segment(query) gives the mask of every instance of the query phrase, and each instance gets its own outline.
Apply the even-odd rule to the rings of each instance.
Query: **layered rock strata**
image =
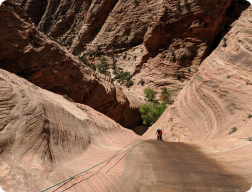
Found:
[[[59,177],[67,177],[68,174],[73,175],[73,172],[63,165],[68,162],[72,161],[87,152],[90,156],[94,150],[98,151],[102,154],[103,150],[107,149],[107,154],[102,157],[107,159],[107,155],[111,155],[110,150],[115,150],[122,147],[137,138],[133,131],[123,128],[113,120],[87,106],[71,102],[61,96],[40,88],[22,78],[1,69],[0,72],[0,134],[0,163],[1,167],[0,182],[1,187],[6,191],[40,191],[48,186],[48,176],[52,186]],[[87,166],[96,161],[95,157],[92,161],[87,160],[81,162]],[[58,174],[54,175],[55,171]],[[65,171],[66,174],[61,173]]]
[[[164,139],[170,141],[193,142],[200,146],[204,150],[215,158],[223,162],[227,162],[245,175],[251,184],[252,181],[251,174],[252,170],[251,163],[252,158],[251,153],[251,139],[252,141],[251,116],[252,112],[251,107],[251,96],[252,92],[251,85],[252,78],[251,73],[251,49],[252,9],[250,6],[233,25],[230,30],[210,56],[206,58],[201,65],[198,71],[178,95],[174,104],[169,107],[147,133],[145,136],[152,136],[157,128],[163,128],[164,132]]]
[[[108,55],[112,57],[110,63],[135,75],[132,79],[135,85],[129,90],[143,96],[143,90],[146,86],[150,86],[160,92],[162,88],[167,87],[176,96],[197,70],[203,59],[214,49],[223,33],[227,32],[230,25],[240,12],[249,6],[245,0],[205,1],[192,0],[180,1],[141,1],[137,0],[131,1],[116,0],[74,2],[66,0],[62,1],[52,0],[48,1],[46,8],[43,14],[36,10],[36,14],[40,13],[41,21],[35,22],[37,17],[30,7],[36,4],[42,9],[40,3],[35,0],[28,1],[20,0],[15,0],[20,6],[44,32],[56,39],[71,52],[78,55],[83,53],[91,63],[97,60],[90,56],[91,51],[96,54]],[[145,82],[145,87],[138,84],[142,78]],[[139,50],[134,52],[135,48]],[[121,72],[118,69],[116,73]]]
[[[0,66],[1,68],[14,73],[41,87],[61,95],[68,99],[76,102],[83,103],[103,113],[116,121],[122,125],[129,128],[136,126],[141,120],[140,114],[138,110],[140,103],[136,97],[128,92],[126,96],[121,89],[113,84],[109,77],[99,74],[79,61],[76,57],[69,53],[59,45],[48,38],[35,27],[27,16],[22,14],[22,10],[12,3],[5,2],[0,9],[0,23],[2,27],[0,34]]]
[[[139,60],[135,67],[135,75],[133,79],[134,84],[130,91],[141,93],[144,87],[139,86],[139,82],[142,78],[149,85],[159,91],[164,87],[167,87],[176,96],[177,94],[197,71],[201,63],[204,59],[215,47],[219,41],[221,36],[229,30],[229,26],[241,11],[245,9],[249,6],[249,3],[245,1],[236,1],[229,0],[225,1],[166,1],[163,5],[159,12],[152,22],[150,27],[144,37],[144,45],[146,50],[143,51],[143,56]]]

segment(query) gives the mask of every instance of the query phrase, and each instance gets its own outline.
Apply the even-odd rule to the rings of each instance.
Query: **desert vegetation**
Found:
[[[168,88],[163,88],[160,98],[162,101],[160,104],[156,99],[157,91],[154,90],[149,87],[148,87],[144,89],[144,93],[147,100],[147,102],[141,105],[140,109],[139,110],[143,119],[143,124],[147,126],[150,126],[155,123],[165,110],[167,107],[167,105],[165,104],[171,103],[171,96],[172,98],[171,92],[166,89]]]

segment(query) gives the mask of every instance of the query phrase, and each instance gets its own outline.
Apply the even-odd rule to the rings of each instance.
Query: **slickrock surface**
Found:
[[[68,169],[73,169],[73,167],[63,168],[66,163],[75,159],[87,152],[88,155],[92,156],[92,151],[96,151],[97,154],[101,153],[99,159],[87,160],[80,162],[86,166],[96,162],[102,160],[112,154],[117,148],[119,149],[130,143],[138,138],[133,132],[122,127],[111,119],[87,106],[70,102],[61,96],[40,88],[19,77],[4,70],[0,70],[0,103],[0,128],[1,132],[0,137],[0,165],[1,163],[0,184],[3,189],[9,192],[20,191],[39,191],[55,181],[58,177],[62,178],[68,175],[71,176],[74,171],[67,172]],[[58,171],[56,176],[52,172],[56,169],[67,171],[66,175]],[[49,182],[47,177],[52,177]]]
[[[83,103],[103,113],[125,127],[131,128],[137,125],[141,120],[139,110],[140,102],[133,94],[127,93],[127,97],[120,88],[114,85],[108,77],[98,74],[90,68],[86,66],[70,53],[53,41],[46,37],[43,33],[36,29],[27,16],[22,14],[22,10],[13,4],[5,2],[0,9],[0,24],[2,27],[0,33],[0,66],[1,68],[14,73],[41,87],[66,97],[80,103]]]
[[[252,137],[252,132],[251,125],[252,121],[251,116],[252,112],[251,103],[252,87],[251,83],[252,79],[251,72],[251,52],[252,14],[252,9],[250,6],[233,25],[232,29],[229,32],[221,41],[219,45],[216,49],[201,65],[199,70],[179,94],[174,104],[170,106],[153,126],[145,135],[147,137],[153,135],[157,128],[164,128],[164,140],[173,141],[198,141],[197,144],[202,146],[202,149],[216,158],[233,166],[247,177],[248,181],[252,184],[252,163],[251,142],[248,137]],[[236,126],[237,131],[233,132],[230,131]],[[202,142],[207,140],[209,142]]]
[[[4,191],[11,192],[21,191],[25,192],[36,191],[41,191],[96,165],[101,162],[112,157],[114,158],[47,191],[70,191],[75,192],[90,191],[166,191],[177,192],[182,190],[193,191],[213,191],[217,190],[244,191],[249,188],[249,184],[242,178],[229,172],[192,146],[186,144],[149,141],[138,145],[142,140],[131,131],[124,128],[104,115],[87,106],[71,102],[61,96],[40,88],[20,77],[0,69],[0,116],[1,133],[0,138],[0,163],[1,167],[0,184]]]

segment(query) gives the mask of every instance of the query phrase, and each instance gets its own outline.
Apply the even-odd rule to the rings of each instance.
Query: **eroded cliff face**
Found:
[[[132,79],[133,85],[129,90],[139,95],[143,95],[143,90],[146,86],[150,86],[160,92],[162,88],[167,87],[176,96],[189,80],[194,75],[202,61],[217,45],[222,35],[228,31],[229,26],[241,11],[248,7],[249,3],[244,0],[204,1],[199,0],[191,1],[154,1],[150,0],[146,1],[142,1],[136,0],[132,1],[114,0],[74,2],[66,0],[62,1],[50,0],[39,22],[37,22],[39,28],[45,31],[50,36],[54,38],[64,46],[68,48],[70,52],[88,58],[86,59],[95,64],[100,61],[98,55],[107,55],[110,59],[109,63],[117,67],[113,74],[127,71],[134,75]],[[33,11],[29,8],[38,3],[42,7],[36,0],[27,1],[21,0],[15,0],[32,19],[35,23],[36,18]],[[139,82],[142,78],[145,82],[145,86],[141,86]],[[125,86],[118,84],[120,86],[125,89]]]
[[[83,103],[103,113],[118,122],[122,125],[129,128],[133,127],[141,121],[140,114],[138,110],[140,103],[134,96],[129,93],[125,95],[122,90],[111,82],[110,78],[99,74],[79,61],[76,57],[69,53],[59,45],[51,40],[38,30],[28,17],[22,14],[22,10],[12,3],[5,2],[0,8],[1,26],[3,26],[0,33],[0,67],[16,74],[41,87],[61,95],[76,102]]]
[[[252,112],[251,107],[252,82],[251,69],[252,56],[251,58],[252,8],[250,6],[233,25],[230,30],[210,56],[205,59],[199,68],[199,70],[179,94],[176,99],[174,104],[167,109],[160,118],[144,136],[148,137],[152,136],[157,128],[163,128],[165,140],[187,142],[193,141],[209,154],[223,162],[227,162],[237,167],[238,170],[245,174],[249,181],[252,182],[251,171],[252,173],[251,158],[251,139],[252,135],[251,122],[252,124],[251,116]]]
[[[158,14],[154,19],[144,38],[144,45],[146,50],[144,50],[141,60],[136,64],[135,69],[134,84],[130,91],[138,92],[142,92],[143,87],[139,86],[138,83],[143,78],[147,83],[149,85],[159,90],[164,87],[166,87],[173,92],[174,97],[185,86],[190,79],[198,70],[198,68],[203,60],[212,50],[216,45],[222,35],[227,32],[232,21],[230,17],[237,19],[237,14],[238,14],[249,6],[249,2],[228,0],[226,1],[185,1],[181,2],[173,1],[167,1],[163,5]]]
[[[233,25],[230,30],[210,56],[205,59],[199,68],[199,70],[193,77],[180,93],[176,99],[175,103],[169,108],[161,119],[165,120],[169,126],[169,135],[175,138],[180,138],[181,141],[192,140],[206,140],[223,137],[232,137],[241,134],[251,132],[242,131],[243,127],[245,130],[250,121],[249,114],[252,114],[250,107],[251,99],[250,100],[251,90],[250,84],[252,80],[250,75],[251,67],[250,63],[251,61],[250,44],[251,40],[250,36],[251,22],[251,7],[249,7]],[[232,127],[237,127],[238,131],[229,136],[228,134]]]

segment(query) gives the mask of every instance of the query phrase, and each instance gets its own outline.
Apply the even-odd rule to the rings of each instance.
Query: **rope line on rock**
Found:
[[[42,192],[46,191],[60,184],[72,179],[77,176],[82,174],[83,173],[88,171],[108,161],[128,151],[145,142],[149,140],[151,139],[149,139],[144,141],[143,141],[139,143],[124,151],[116,155],[115,155],[112,157],[94,166],[79,173],[67,179],[52,186],[46,189],[41,191]]]

